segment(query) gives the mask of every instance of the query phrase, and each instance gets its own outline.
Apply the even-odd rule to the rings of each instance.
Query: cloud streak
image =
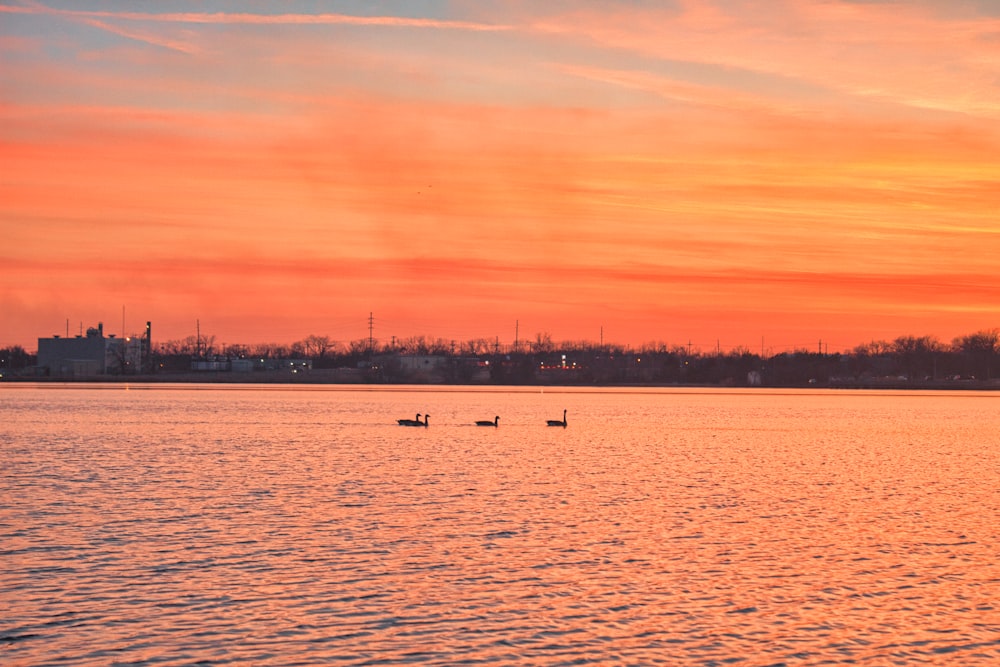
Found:
[[[190,24],[197,25],[258,25],[289,26],[310,25],[315,26],[334,25],[454,30],[480,32],[493,32],[513,30],[512,25],[394,16],[365,16],[331,13],[309,14],[266,14],[221,12],[211,13],[185,12],[170,12],[158,13],[123,11],[74,10],[55,8],[34,2],[26,6],[0,6],[0,13],[19,14],[42,14],[72,19],[107,21],[111,20],[133,22]]]
[[[393,16],[365,16],[331,13],[309,14],[267,14],[220,12],[210,13],[188,12],[170,12],[158,13],[123,11],[79,10],[55,8],[33,0],[22,0],[23,6],[0,6],[0,14],[47,15],[73,21],[129,39],[187,54],[197,54],[203,50],[192,43],[148,32],[121,27],[118,22],[158,24],[276,26],[337,26],[399,28],[481,32],[500,32],[515,29],[511,25]]]
[[[774,76],[871,101],[883,100],[918,108],[994,116],[1000,113],[995,91],[998,69],[995,46],[1000,29],[1000,19],[989,16],[950,15],[917,5],[782,0],[766,3],[681,2],[679,10],[639,8],[609,15],[598,8],[582,8],[536,20],[533,29],[670,62],[700,63],[719,68],[719,75],[740,71]]]

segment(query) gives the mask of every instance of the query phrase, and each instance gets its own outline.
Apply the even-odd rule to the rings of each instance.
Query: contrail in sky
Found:
[[[146,22],[204,24],[300,25],[342,25],[404,27],[492,32],[513,30],[515,26],[500,24],[490,24],[473,22],[390,16],[360,16],[341,14],[287,14],[271,15],[244,13],[195,13],[189,12],[173,13],[112,12],[104,11],[55,9],[36,2],[26,6],[0,6],[0,13],[31,14],[47,14],[76,19],[140,21]]]

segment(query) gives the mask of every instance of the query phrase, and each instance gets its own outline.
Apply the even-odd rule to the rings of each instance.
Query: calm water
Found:
[[[742,665],[991,665],[1000,662],[1000,394],[668,391],[446,390],[440,388],[0,386],[0,662],[5,665],[216,664],[289,665],[487,664]],[[430,412],[429,428],[400,428],[395,419]],[[544,426],[569,409],[567,429]],[[471,424],[501,415],[497,430]]]

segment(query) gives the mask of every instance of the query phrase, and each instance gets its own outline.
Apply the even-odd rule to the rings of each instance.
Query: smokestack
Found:
[[[145,339],[143,347],[143,358],[140,362],[144,372],[150,372],[153,366],[151,350],[151,322],[147,320],[146,324]]]

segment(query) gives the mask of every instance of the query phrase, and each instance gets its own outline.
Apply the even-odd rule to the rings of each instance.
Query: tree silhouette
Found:
[[[998,343],[1000,339],[1000,329],[990,329],[963,336],[955,339],[953,346],[961,351],[972,362],[976,377],[991,380],[991,373],[992,361],[997,351]]]

